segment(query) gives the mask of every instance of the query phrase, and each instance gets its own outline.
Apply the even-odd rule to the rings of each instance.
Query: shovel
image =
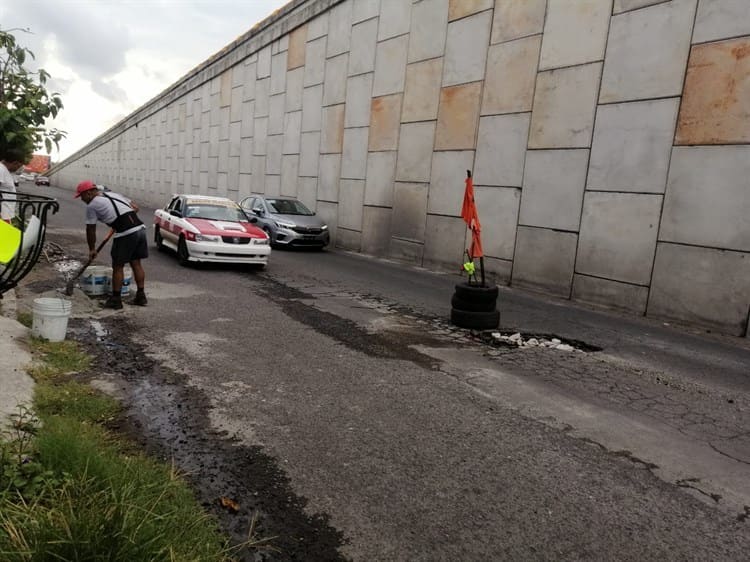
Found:
[[[92,257],[90,257],[87,261],[75,275],[70,279],[68,281],[66,285],[65,294],[70,297],[73,293],[75,281],[80,277],[87,267],[91,264],[93,260],[96,256],[102,249],[114,234],[114,230],[111,228],[108,234],[99,245],[96,249],[96,254]]]

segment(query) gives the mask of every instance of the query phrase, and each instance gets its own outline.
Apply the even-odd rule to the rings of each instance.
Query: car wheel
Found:
[[[164,250],[163,238],[160,232],[160,228],[159,227],[155,227],[154,241],[157,249],[160,252]]]
[[[265,226],[264,225],[263,230],[268,236],[269,238],[269,244],[271,248],[273,248],[277,247],[273,239],[273,236],[271,231],[269,227]]]
[[[180,237],[178,244],[177,251],[178,262],[181,266],[186,267],[190,265],[189,257],[190,257],[186,242],[184,237]]]

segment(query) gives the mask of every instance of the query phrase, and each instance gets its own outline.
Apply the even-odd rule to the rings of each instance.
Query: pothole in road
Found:
[[[559,351],[578,352],[598,352],[603,348],[577,340],[561,337],[554,334],[524,333],[512,330],[479,331],[475,336],[484,343],[496,348],[515,349],[541,348]]]

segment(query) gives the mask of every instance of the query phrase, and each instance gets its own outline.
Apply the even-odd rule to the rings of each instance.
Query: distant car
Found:
[[[271,252],[268,235],[261,229],[257,227],[235,202],[227,198],[185,194],[178,194],[173,197],[165,208],[156,210],[154,216],[154,241],[157,249],[170,248],[176,252],[180,264],[184,266],[192,262],[207,262],[252,264],[260,268],[264,268]]]
[[[290,197],[273,197],[251,196],[241,200],[240,205],[245,212],[257,218],[259,226],[268,233],[272,246],[302,246],[323,248],[329,244],[330,236],[327,224],[300,201]]]
[[[37,176],[35,180],[35,185],[44,185],[49,186],[50,182],[48,178],[44,176]]]

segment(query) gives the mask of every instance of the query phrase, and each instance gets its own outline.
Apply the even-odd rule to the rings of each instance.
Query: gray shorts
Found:
[[[118,265],[123,265],[136,260],[144,259],[148,257],[147,229],[143,228],[129,235],[113,239],[113,243],[111,251],[112,262],[113,266]]]

